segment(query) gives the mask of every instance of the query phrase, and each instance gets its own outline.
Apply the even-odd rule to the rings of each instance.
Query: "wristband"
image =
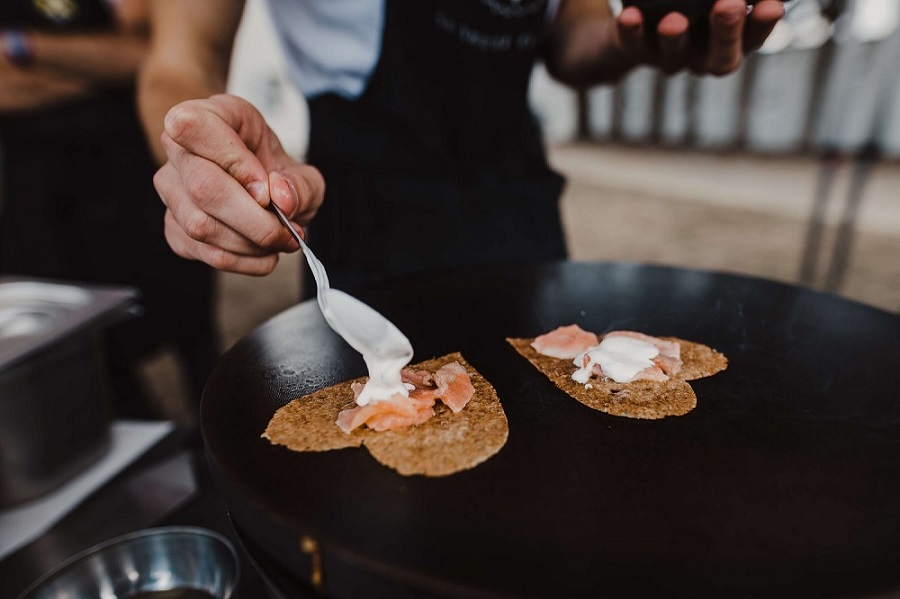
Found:
[[[20,30],[9,29],[2,32],[2,52],[9,62],[18,67],[24,68],[31,64],[34,58],[34,51],[31,39],[27,33]]]

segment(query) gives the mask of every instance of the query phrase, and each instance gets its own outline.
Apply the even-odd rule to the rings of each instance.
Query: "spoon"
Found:
[[[407,337],[390,321],[368,305],[341,290],[331,288],[325,268],[279,208],[270,200],[270,207],[299,244],[316,281],[318,305],[328,325],[351,346],[362,355],[369,373],[369,378],[356,400],[358,405],[366,405],[375,400],[387,399],[397,393],[408,397],[408,390],[402,382],[400,373],[413,357],[413,349]]]

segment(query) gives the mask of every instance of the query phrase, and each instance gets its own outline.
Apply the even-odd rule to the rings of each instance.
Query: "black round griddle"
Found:
[[[376,462],[364,448],[301,455],[259,438],[274,410],[298,396],[366,373],[362,359],[327,327],[314,302],[305,302],[278,315],[238,343],[222,359],[203,392],[202,425],[210,459],[236,525],[274,580],[281,580],[289,597],[309,588],[314,570],[324,574],[321,594],[334,597],[398,597],[785,596],[855,596],[900,589],[900,317],[833,296],[758,279],[672,268],[614,264],[555,263],[465,270],[369,288],[357,295],[393,320],[411,338],[418,361],[459,350],[495,387],[509,419],[509,442],[496,456],[474,469],[444,478],[404,477]],[[688,415],[655,421],[631,420],[593,411],[565,395],[506,344],[505,337],[530,337],[573,322],[595,333],[624,328],[706,343],[730,358],[727,371],[692,383],[699,405]]]

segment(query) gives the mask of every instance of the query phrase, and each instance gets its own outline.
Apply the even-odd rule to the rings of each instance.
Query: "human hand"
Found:
[[[325,182],[316,168],[295,161],[287,154],[261,114],[249,103],[235,96],[217,95],[205,100],[191,100],[178,104],[167,113],[162,141],[168,160],[155,175],[154,184],[167,208],[165,216],[165,236],[172,249],[182,257],[200,260],[220,270],[255,275],[266,275],[274,269],[280,251],[296,251],[300,247],[267,207],[271,198],[296,225],[298,232],[314,215],[323,201]]]
[[[659,67],[664,73],[671,74],[686,68],[697,74],[725,75],[734,71],[739,67],[747,54],[758,49],[784,14],[784,9],[780,0],[760,0],[748,14],[745,0],[717,0],[710,10],[708,43],[701,46],[691,40],[689,30],[690,21],[685,15],[675,12],[669,13],[659,21],[655,37],[656,43],[649,42],[644,30],[644,20],[639,8],[632,6],[624,9],[616,21],[618,37],[623,52],[638,63]]]

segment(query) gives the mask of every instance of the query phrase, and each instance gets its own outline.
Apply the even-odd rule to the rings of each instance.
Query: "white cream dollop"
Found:
[[[641,340],[626,336],[615,335],[604,338],[599,345],[589,348],[575,358],[573,362],[578,368],[572,376],[573,380],[586,385],[593,370],[594,365],[599,365],[605,376],[619,383],[626,383],[631,381],[643,370],[654,365],[653,359],[659,355],[659,349],[652,344]]]
[[[320,291],[326,301],[320,303],[320,307],[327,322],[349,345],[361,353],[370,375],[355,402],[362,407],[376,401],[389,401],[396,395],[408,398],[409,388],[403,383],[401,372],[413,356],[413,349],[409,341],[399,329],[369,306],[340,290],[329,288]]]
[[[379,401],[389,401],[396,395],[408,398],[410,389],[408,385],[401,381],[401,371],[410,361],[405,356],[393,359],[387,359],[378,356],[364,355],[364,360],[367,365],[369,376],[362,391],[356,399],[357,405],[364,406]]]

